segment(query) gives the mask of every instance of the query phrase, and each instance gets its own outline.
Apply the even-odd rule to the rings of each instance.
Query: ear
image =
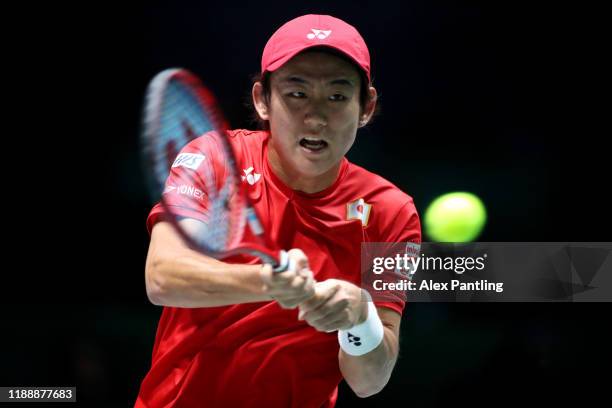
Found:
[[[265,99],[263,86],[261,82],[259,81],[254,83],[252,90],[252,97],[254,106],[261,120],[269,120],[269,110]]]
[[[373,115],[375,111],[377,102],[377,92],[375,88],[369,85],[368,94],[368,99],[364,108],[360,115],[359,120],[359,127],[365,126],[369,122]]]

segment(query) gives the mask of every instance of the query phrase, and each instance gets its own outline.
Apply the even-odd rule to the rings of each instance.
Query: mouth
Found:
[[[315,153],[320,152],[324,150],[328,147],[328,143],[322,139],[307,137],[305,137],[300,140],[299,144],[305,149],[310,152]]]

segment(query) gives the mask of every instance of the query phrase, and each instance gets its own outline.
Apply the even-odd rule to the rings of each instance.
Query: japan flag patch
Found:
[[[357,219],[361,221],[363,227],[367,227],[372,205],[365,202],[363,198],[361,198],[353,202],[347,204],[347,220]]]

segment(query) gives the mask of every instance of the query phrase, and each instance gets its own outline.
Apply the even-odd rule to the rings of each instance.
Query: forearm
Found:
[[[380,345],[373,350],[361,356],[352,356],[340,349],[339,354],[339,365],[344,378],[353,391],[360,397],[367,397],[375,394],[381,391],[387,383],[390,377],[396,361],[398,353],[398,339],[392,328],[384,326],[384,338]]]
[[[172,225],[166,222],[158,222],[153,228],[145,270],[145,278],[147,293],[151,302],[158,305],[180,307],[211,307],[270,300],[269,296],[264,293],[263,283],[260,274],[262,265],[238,265],[224,263],[200,253],[186,246]],[[185,219],[183,228],[199,227],[199,222]]]
[[[240,265],[224,263],[198,254],[184,254],[170,258],[164,258],[153,260],[147,267],[147,291],[152,302],[159,305],[167,306],[195,308],[200,307],[211,307],[271,300],[270,296],[264,293],[263,286],[260,275],[261,265]]]

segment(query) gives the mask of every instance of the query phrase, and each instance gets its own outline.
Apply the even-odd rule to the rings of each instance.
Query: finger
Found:
[[[313,273],[311,269],[310,269],[308,265],[305,266],[297,270],[297,274],[305,278],[311,278],[313,277]]]
[[[285,298],[278,298],[276,299],[279,304],[284,308],[293,309],[296,307],[305,300],[309,298],[309,296],[308,295],[304,295],[299,297]]]
[[[299,278],[300,276],[301,280],[294,280],[294,289],[301,291],[299,292],[308,293],[311,297],[315,292],[315,281],[312,272],[308,269],[304,272],[300,271]]]
[[[304,281],[300,280],[295,283],[295,278],[299,276],[305,281],[312,281],[312,283],[308,283],[309,286],[307,290],[311,291],[310,286],[314,285],[314,281],[313,274],[308,265],[308,260],[305,254],[300,249],[293,249],[288,252],[289,260],[289,267],[285,272],[277,273],[270,277],[271,281],[270,284],[281,287],[285,287],[289,285],[299,286]]]
[[[337,316],[331,316],[326,319],[320,320],[310,325],[319,331],[328,332],[337,330],[341,327],[347,326],[348,320],[345,316],[335,315]]]
[[[295,267],[291,270],[295,271],[303,269],[308,267],[308,259],[302,250],[298,249],[292,249],[287,252],[290,260],[290,266]]]
[[[297,295],[300,296],[304,293],[303,286],[305,282],[303,278],[297,277],[291,281],[280,283],[276,283],[270,286],[268,291],[274,296],[278,297],[287,298],[293,298]]]
[[[307,267],[306,269],[294,270],[288,270],[284,272],[280,273],[276,273],[272,275],[270,280],[272,285],[289,288],[296,283],[296,279],[298,279],[298,285],[312,278],[313,274]]]
[[[309,289],[310,290],[314,291],[315,285],[317,283],[314,277],[314,273],[309,269],[307,269],[305,273],[306,275],[306,280],[307,280],[306,284]]]
[[[261,278],[268,287],[279,287],[284,286],[290,284],[295,277],[295,272],[288,271],[280,273],[274,273],[271,265],[263,265],[261,274]]]
[[[322,293],[317,294],[315,288],[315,294],[311,298],[300,304],[300,312],[298,316],[298,320],[304,320],[306,314],[311,311],[316,309],[325,303],[328,299],[327,294],[320,294]]]
[[[336,331],[350,328],[350,325],[347,319],[337,319],[322,325],[320,331],[326,332],[328,333]]]
[[[290,285],[297,276],[296,271],[288,270],[280,273],[274,273],[269,279],[270,285],[278,286],[278,287]]]
[[[296,275],[293,280],[289,283],[288,288],[296,292],[303,292],[308,282],[308,277],[300,275]]]
[[[310,298],[314,296],[316,292],[315,287],[316,281],[315,281],[313,276],[312,275],[307,278],[307,279],[304,285],[304,292],[308,294],[308,298]]]
[[[304,320],[308,314],[324,306],[329,300],[334,297],[340,288],[340,285],[333,285],[325,292],[320,294],[320,296],[315,295],[309,300],[300,305],[300,315],[297,317],[301,320]]]
[[[342,300],[334,304],[329,307],[323,307],[318,309],[311,312],[306,316],[306,320],[311,324],[319,326],[327,324],[332,321],[341,320],[348,320],[349,314],[346,309],[348,305],[348,300]]]
[[[315,282],[313,276],[312,271],[306,269],[306,272],[300,272],[298,276],[294,277],[294,278],[286,289],[288,292],[292,292],[296,295],[304,294],[308,296],[305,297],[310,297],[314,295],[315,287]]]
[[[275,274],[271,279],[268,286],[277,291],[283,291],[296,293],[301,292],[308,292],[313,295],[314,291],[314,287],[315,283],[312,272],[307,269],[306,271],[290,272],[289,271]],[[285,276],[278,276],[283,275]]]

